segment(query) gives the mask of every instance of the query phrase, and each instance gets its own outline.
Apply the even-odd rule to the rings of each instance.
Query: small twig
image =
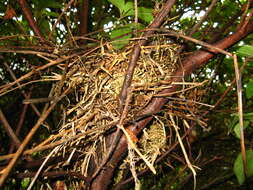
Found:
[[[70,25],[69,22],[70,22],[68,17],[65,15],[66,24],[67,30],[69,34],[71,39],[72,39],[72,41],[76,48],[80,48],[79,47],[75,39],[75,38],[72,33],[71,29],[69,25]],[[91,38],[80,36],[79,39],[86,39],[84,41],[88,40],[89,39],[90,41]],[[94,40],[94,41],[98,42],[95,40]],[[77,36],[76,38],[78,38]],[[93,42],[93,39],[92,40]]]
[[[27,189],[27,190],[31,190],[31,189],[39,175],[42,171],[43,168],[46,164],[52,155],[60,149],[60,146],[58,146],[54,148],[46,158],[43,162],[38,170],[35,175],[28,188]]]
[[[82,180],[87,183],[88,183],[89,178],[87,177],[85,177],[81,174],[76,172],[64,171],[52,171],[50,172],[44,172],[40,175],[43,177],[53,178],[58,177],[64,177],[77,178]],[[35,172],[28,172],[24,173],[19,173],[12,175],[16,178],[22,178],[33,177],[35,174]]]
[[[47,56],[48,57],[55,59],[59,57],[59,56],[56,55],[51,53],[42,52],[40,51],[28,50],[20,49],[22,50],[15,48],[17,49],[6,48],[2,48],[1,47],[0,52],[9,52],[13,53],[28,54],[36,55],[41,57],[47,60],[48,60]]]
[[[246,156],[245,143],[244,138],[244,134],[243,117],[243,109],[242,96],[242,92],[241,75],[238,67],[238,63],[236,54],[235,53],[233,57],[234,59],[234,64],[236,79],[237,90],[238,102],[238,113],[239,117],[240,133],[240,140],[242,156],[244,172],[246,179],[248,176],[248,170]]]
[[[16,80],[12,82],[2,86],[0,86],[0,96],[4,95],[6,90],[13,86],[14,85],[30,77],[34,74],[38,72],[39,71],[43,70],[47,68],[58,64],[74,57],[75,57],[75,55],[71,55],[69,56],[65,56],[61,58],[55,59],[57,60],[52,61],[45,65],[39,67],[22,76]]]
[[[58,17],[53,26],[51,31],[50,31],[48,39],[51,40],[52,34],[55,29],[57,24],[58,24],[60,20],[63,15],[71,5],[74,1],[75,0],[70,0],[68,4],[66,5],[64,9]]]
[[[249,22],[252,17],[253,13],[253,8],[250,13],[246,18],[244,23],[242,27],[242,29],[245,29]]]
[[[189,32],[189,36],[191,36],[199,29],[201,24],[205,21],[209,14],[211,12],[215,5],[218,0],[212,0],[212,1],[205,14],[203,17],[201,17],[200,21],[195,25],[193,27],[190,33]]]
[[[21,143],[19,139],[18,138],[9,124],[0,107],[0,120],[8,135],[11,139],[14,144],[18,149]]]
[[[194,86],[188,87],[190,88],[185,88],[185,89],[172,92],[168,93],[159,93],[153,96],[154,97],[162,97],[171,96],[171,95],[180,93],[196,88],[198,86],[202,86],[206,81],[203,82],[198,84]],[[173,85],[180,85],[177,83],[173,83]]]
[[[237,28],[239,29],[240,28],[246,27],[245,26],[247,23],[246,19],[247,17],[247,11],[249,10],[250,6],[252,0],[248,0],[247,4],[245,5],[247,6],[243,6],[242,9],[243,13],[240,20],[240,23]]]
[[[167,34],[172,36],[179,37],[180,37],[189,41],[191,41],[202,46],[211,49],[209,50],[217,51],[214,53],[218,52],[216,53],[221,53],[225,55],[227,55],[231,57],[233,56],[232,54],[222,49],[215,46],[199,40],[193,38],[189,36],[184,35],[173,31],[172,30],[164,29],[153,29],[156,30],[166,32],[167,32]]]
[[[134,7],[135,15],[135,19],[134,20],[135,24],[138,24],[138,0],[134,0]]]
[[[196,172],[188,157],[187,153],[184,147],[182,140],[178,131],[178,127],[175,122],[171,114],[169,114],[171,122],[172,122],[172,126],[174,127],[176,134],[178,140],[183,153],[184,154],[185,160],[187,164],[187,165],[192,172],[194,180],[194,190],[196,189]],[[190,128],[188,125],[189,124],[185,121],[187,120],[184,120],[184,124]]]
[[[27,99],[23,100],[23,104],[27,104],[25,105],[29,104],[33,104],[40,103],[48,102],[52,101],[56,99],[55,97],[49,97],[45,98],[35,98]]]

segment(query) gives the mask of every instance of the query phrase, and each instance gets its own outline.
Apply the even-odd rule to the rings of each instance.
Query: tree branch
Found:
[[[208,9],[203,17],[201,17],[200,21],[195,25],[193,27],[189,34],[189,36],[192,36],[197,30],[198,32],[198,30],[203,22],[205,21],[209,14],[211,12],[215,5],[218,0],[212,0],[211,4],[208,8]]]
[[[89,9],[89,0],[82,0],[81,3],[79,10],[79,18],[80,22],[79,29],[79,35],[82,36],[88,33],[88,25]],[[86,44],[86,40],[82,40],[81,42],[83,45]]]
[[[33,17],[32,13],[26,1],[27,0],[17,0],[22,10],[22,11],[30,26],[34,32],[40,39],[42,42],[46,42],[46,41],[39,28],[38,27],[38,26],[36,22]]]
[[[21,143],[20,141],[14,132],[12,128],[9,124],[6,118],[1,109],[0,107],[0,121],[2,122],[4,129],[5,127],[6,132],[11,139],[11,145],[13,141],[13,143],[14,143],[17,148],[19,147]]]

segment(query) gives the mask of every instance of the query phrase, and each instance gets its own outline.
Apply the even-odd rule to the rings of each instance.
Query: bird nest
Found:
[[[60,67],[63,74],[55,74],[46,78],[55,79],[59,80],[55,87],[55,96],[60,96],[63,94],[57,94],[57,89],[69,89],[69,93],[65,97],[62,105],[64,112],[60,127],[57,134],[52,135],[37,147],[41,147],[52,144],[59,145],[52,150],[50,156],[55,155],[68,156],[67,161],[57,163],[56,168],[60,166],[69,166],[69,169],[79,172],[87,177],[90,165],[89,163],[91,159],[98,164],[106,155],[108,149],[105,136],[118,124],[121,114],[119,103],[119,97],[131,54],[132,45],[119,52],[114,51],[110,43],[106,43],[98,48],[94,49],[76,57]],[[179,48],[178,44],[170,43],[164,39],[159,39],[155,38],[151,45],[141,47],[140,55],[134,73],[130,89],[131,95],[128,108],[128,112],[125,120],[129,121],[133,121],[141,110],[148,104],[153,96],[163,89],[170,88],[170,81],[172,73],[177,69],[179,58],[177,52]],[[138,147],[141,153],[146,159],[146,161],[153,165],[162,148],[166,145],[166,140],[165,123],[163,119],[156,117],[150,127],[144,131],[143,136],[138,143]],[[133,167],[136,160],[136,156],[130,151],[127,159]],[[79,153],[82,155],[74,163],[70,164],[75,153]]]

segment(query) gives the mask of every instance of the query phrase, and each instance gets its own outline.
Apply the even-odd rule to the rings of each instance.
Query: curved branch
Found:
[[[105,189],[110,184],[113,173],[118,164],[121,160],[125,154],[127,147],[127,140],[124,135],[120,140],[116,150],[106,165],[104,169],[97,177],[92,184],[91,189]],[[189,56],[184,60],[182,64],[183,66],[176,71],[172,76],[176,76],[172,79],[173,82],[177,82],[182,80],[186,76],[190,74],[195,70],[205,65],[208,61],[210,59],[216,55],[215,51],[211,52],[202,50],[199,50]],[[161,109],[163,105],[167,102],[167,99],[162,97],[156,97],[151,100],[149,105],[140,113],[143,115],[151,115],[140,121],[135,125],[129,126],[129,129],[136,135],[138,135],[152,119],[152,115]],[[253,21],[251,21],[246,27],[241,29],[237,31],[233,34],[212,45],[222,49],[228,48],[236,43],[241,40],[249,34],[253,32]],[[171,89],[166,89],[160,92],[162,94],[168,94],[173,92],[177,90],[178,86],[174,84]]]

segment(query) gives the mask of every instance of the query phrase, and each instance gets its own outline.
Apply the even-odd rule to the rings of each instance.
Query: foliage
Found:
[[[243,155],[239,154],[236,159],[234,164],[234,168],[233,168],[239,183],[242,184],[245,182],[245,178],[243,164],[242,156]],[[253,151],[251,150],[247,150],[246,153],[247,166],[249,167],[247,167],[248,177],[249,177],[253,176]]]

